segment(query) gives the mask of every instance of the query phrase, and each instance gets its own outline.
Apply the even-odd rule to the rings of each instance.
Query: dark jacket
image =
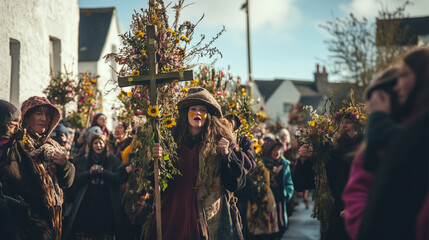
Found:
[[[125,230],[125,217],[122,209],[121,200],[120,185],[123,181],[118,172],[121,162],[116,156],[109,154],[105,160],[101,164],[104,169],[102,173],[98,174],[90,174],[90,169],[93,164],[89,159],[87,155],[75,160],[76,171],[76,175],[74,184],[77,192],[73,205],[68,218],[65,224],[64,235],[65,238],[70,237],[74,228],[76,217],[80,208],[82,201],[87,193],[87,191],[92,180],[96,178],[102,179],[108,187],[108,190],[114,215],[115,233],[117,239],[126,239]],[[90,209],[86,210],[90,212]]]
[[[428,171],[429,153],[428,149],[429,143],[429,112],[426,112],[411,123],[403,130],[398,133],[390,142],[376,174],[373,187],[369,196],[360,229],[358,235],[358,239],[363,239],[367,240],[376,239],[416,239],[416,219],[421,209],[428,192],[429,186]],[[407,189],[406,194],[399,194],[400,189]]]
[[[10,142],[0,147],[0,180],[3,186],[3,190],[4,194],[20,201],[21,206],[15,206],[18,211],[10,215],[10,217],[0,229],[0,236],[4,239],[30,238],[39,239],[54,239],[53,232],[51,223],[52,219],[50,213],[49,206],[46,202],[46,191],[39,171],[36,165],[36,161],[29,156],[19,141],[15,140],[11,140]],[[57,167],[56,172],[57,183],[60,188],[70,187],[74,178],[74,166],[68,161],[64,167]]]

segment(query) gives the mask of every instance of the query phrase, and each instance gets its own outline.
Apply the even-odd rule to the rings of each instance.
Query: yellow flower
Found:
[[[188,42],[189,41],[187,37],[183,35],[179,38],[182,40]]]
[[[141,30],[137,30],[139,31],[136,31],[135,35],[138,39],[139,38],[144,36],[144,34]]]
[[[198,79],[194,79],[194,82],[197,83],[200,81]]]
[[[234,108],[235,107],[235,103],[233,100],[231,103],[230,101],[229,108]]]
[[[241,88],[241,92],[245,92],[245,88]]]
[[[364,116],[360,116],[361,119],[365,120],[367,118]]]
[[[243,95],[244,96],[248,95],[244,92]]]
[[[94,83],[98,82],[97,81],[95,78],[91,78],[91,82]]]
[[[255,138],[254,137],[254,135],[253,134],[249,134],[248,138],[249,137],[251,139]]]
[[[188,90],[189,89],[185,87],[181,90],[184,92],[187,92]]]
[[[86,91],[90,94],[94,93],[93,92],[93,88],[92,90],[91,88]]]
[[[132,96],[132,92],[128,92],[126,93],[128,97],[131,97]]]
[[[121,92],[118,96],[119,98],[123,98],[125,95],[122,93]]]
[[[90,82],[86,82],[85,81],[84,86],[88,86],[92,84]]]
[[[239,120],[242,121],[240,122],[244,124],[248,121],[247,120],[243,118],[244,119]]]
[[[343,109],[340,109],[339,113],[340,111],[341,115],[343,113]]]
[[[159,108],[156,106],[151,106],[149,107],[147,112],[150,116],[155,117],[159,115]]]
[[[131,76],[139,76],[140,74],[140,73],[137,69],[135,72],[134,70],[131,74]]]
[[[255,153],[257,153],[261,152],[262,148],[259,144],[254,144],[253,146]]]
[[[176,123],[174,118],[170,118],[166,120],[165,121],[165,126],[168,128],[172,128],[170,127],[176,126]]]
[[[317,121],[314,120],[310,122],[309,121],[309,125],[312,127],[316,126],[315,125],[315,122]]]
[[[142,55],[146,54],[146,51],[144,50],[142,50],[140,51]]]
[[[244,129],[248,129],[249,128],[248,124],[244,124]]]
[[[179,37],[178,39],[177,37],[174,41],[177,43],[181,42],[180,41]]]
[[[167,31],[173,35],[176,35],[177,34],[174,30],[170,29],[167,29]]]
[[[164,67],[164,70],[167,72],[171,71],[170,70],[170,68]]]
[[[333,126],[329,126],[328,130],[331,131],[333,131],[334,127],[333,129]]]

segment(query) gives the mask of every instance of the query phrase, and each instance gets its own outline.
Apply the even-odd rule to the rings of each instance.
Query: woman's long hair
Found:
[[[202,144],[206,145],[215,144],[223,137],[227,139],[231,144],[235,144],[234,137],[231,130],[229,126],[221,121],[218,117],[211,114],[207,112],[207,116],[205,124],[201,133],[202,135]],[[173,132],[173,136],[179,146],[184,143],[185,136],[189,131],[189,126],[188,115],[189,107],[179,110],[179,115],[177,119],[177,123],[176,127]],[[205,148],[203,152],[204,156],[208,153],[209,149]]]
[[[398,118],[403,119],[401,120],[407,119],[410,117],[415,117],[428,109],[429,95],[429,48],[419,48],[411,51],[406,54],[403,59],[403,62],[412,70],[415,75],[415,86],[409,94],[407,99],[404,105],[400,109]]]

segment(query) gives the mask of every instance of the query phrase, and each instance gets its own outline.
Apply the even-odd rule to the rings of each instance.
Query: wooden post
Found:
[[[156,56],[156,27],[153,25],[146,25],[147,45],[147,53],[149,60],[149,75],[120,77],[118,79],[118,85],[121,87],[150,84],[150,105],[158,105],[157,84],[170,82],[175,80],[184,81],[193,80],[193,71],[191,70],[166,73],[158,74],[158,66]],[[157,239],[162,240],[161,211],[161,197],[159,181],[159,159],[154,157],[154,172],[155,190],[154,188],[155,196],[155,211],[156,221]],[[154,125],[155,133],[155,143],[159,143],[159,122],[155,121]]]

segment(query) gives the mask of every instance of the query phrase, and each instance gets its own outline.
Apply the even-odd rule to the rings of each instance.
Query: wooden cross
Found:
[[[118,77],[118,85],[121,87],[150,84],[150,105],[158,105],[157,84],[171,82],[176,80],[181,81],[193,80],[193,71],[191,70],[167,73],[158,74],[158,66],[155,49],[156,39],[156,27],[153,25],[146,25],[147,43],[147,53],[149,60],[149,75],[137,76]],[[155,192],[155,205],[156,217],[157,239],[162,240],[161,213],[161,203],[159,179],[159,158],[154,158],[154,170]],[[155,143],[159,143],[159,123],[155,122]]]

